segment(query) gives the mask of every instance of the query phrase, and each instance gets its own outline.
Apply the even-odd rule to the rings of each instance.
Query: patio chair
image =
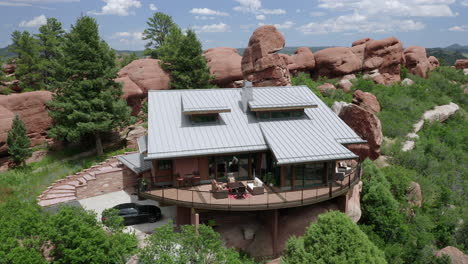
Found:
[[[264,189],[263,182],[259,179],[255,177],[253,181],[248,183],[247,184],[247,190],[253,195],[259,195],[264,194]]]
[[[213,197],[216,199],[221,199],[228,198],[228,190],[223,188],[216,180],[212,180],[212,188],[211,192],[213,193]]]

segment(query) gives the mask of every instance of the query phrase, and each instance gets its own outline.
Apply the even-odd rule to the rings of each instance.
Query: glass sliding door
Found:
[[[293,176],[292,176],[294,184],[293,183],[293,188],[296,189],[308,188],[320,186],[326,184],[326,163],[318,162],[320,163],[313,163],[297,165],[292,166],[293,168]]]

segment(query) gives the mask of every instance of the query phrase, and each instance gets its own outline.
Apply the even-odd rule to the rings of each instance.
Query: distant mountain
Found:
[[[127,55],[133,53],[134,53],[140,58],[144,57],[144,51],[142,50],[134,50],[136,51],[130,50],[116,50],[114,51],[118,54],[116,55]]]
[[[0,56],[3,56],[7,58],[12,57],[16,55],[15,53],[9,51],[9,46],[2,48],[0,48]]]
[[[468,45],[465,45],[463,46],[459,44],[453,44],[451,45],[444,48],[444,49],[448,50],[457,51],[464,53],[468,53]]]

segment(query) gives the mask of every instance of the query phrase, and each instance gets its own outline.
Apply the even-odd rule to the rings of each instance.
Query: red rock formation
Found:
[[[342,47],[335,47],[321,50],[315,53],[316,69],[316,73],[320,76],[325,76],[331,78],[340,77],[344,75],[350,74],[361,70],[362,61],[350,48]]]
[[[6,152],[6,140],[8,131],[11,129],[11,123],[15,114],[21,115],[20,116],[25,125],[27,130],[27,134],[31,141],[32,146],[38,145],[46,141],[47,131],[51,127],[52,121],[48,114],[46,107],[46,103],[52,99],[52,93],[47,91],[36,91],[34,92],[27,92],[25,93],[0,96],[0,153],[5,154]]]
[[[364,38],[357,40],[352,43],[352,47],[364,44],[368,42],[374,40],[372,39],[367,37],[365,38]]]
[[[403,52],[403,48],[402,44],[399,40],[394,37],[390,37],[385,39],[379,40],[369,40],[366,44],[364,58],[363,70],[368,71],[378,69],[380,73],[384,79],[385,84],[391,84],[400,81],[400,69],[401,65],[404,61]]]
[[[405,62],[406,67],[411,73],[419,76],[425,78],[427,78],[427,74],[431,68],[431,65],[427,57],[425,48],[420,46],[410,46],[404,50]]]
[[[365,158],[367,155],[374,160],[378,158],[380,154],[380,147],[382,143],[383,138],[381,125],[380,121],[376,115],[372,113],[361,107],[354,104],[348,104],[342,108],[338,116],[349,126],[362,138],[366,140],[368,147],[356,145],[358,146],[351,145],[347,148],[354,152],[361,157],[361,159]]]
[[[257,28],[251,37],[248,46],[245,50],[241,62],[241,67],[244,78],[252,81],[254,86],[258,87],[265,86],[285,86],[291,84],[289,72],[287,67],[288,63],[288,59],[283,55],[273,53],[280,50],[285,47],[285,40],[283,34],[277,30],[273,25],[266,25]]]
[[[141,90],[139,86],[134,83],[128,76],[118,78],[114,80],[117,82],[122,83],[123,94],[122,98],[126,100],[128,105],[132,108],[132,115],[136,116],[140,111],[141,109],[141,102],[146,96],[146,94]]]
[[[324,84],[317,87],[319,89],[320,93],[324,95],[327,94],[334,93],[336,89],[336,88],[333,84],[329,83],[324,83]]]
[[[214,83],[220,87],[234,87],[233,81],[243,80],[243,77],[241,69],[241,63],[242,57],[238,54],[237,49],[234,48],[220,47],[217,48],[212,48],[205,51],[204,55],[207,61],[208,66],[210,70],[210,74],[215,76]]]
[[[456,69],[464,69],[468,68],[468,59],[459,59],[458,61],[457,59],[454,65]]]
[[[430,70],[434,70],[436,68],[440,66],[440,64],[437,58],[433,56],[429,56],[428,59],[428,60],[430,64]]]
[[[361,91],[362,90],[356,90],[353,95],[353,104],[355,104],[375,114],[376,113],[380,112],[381,108],[376,96],[370,93]]]
[[[13,74],[15,72],[16,68],[16,64],[7,64],[3,65],[3,71],[7,74]]]
[[[291,64],[288,64],[288,68],[290,72],[294,73],[299,72],[308,72],[312,71],[315,67],[315,59],[314,55],[310,49],[306,47],[299,47],[291,57]]]
[[[118,72],[118,77],[124,77],[126,76],[133,82],[145,93],[149,90],[158,90],[169,89],[170,76],[160,67],[159,60],[153,59],[139,59],[133,61]]]
[[[442,257],[443,255],[447,255],[450,257],[451,261],[452,264],[467,264],[468,262],[468,255],[464,254],[462,251],[457,248],[450,246],[448,246],[436,252],[435,255],[437,257]]]

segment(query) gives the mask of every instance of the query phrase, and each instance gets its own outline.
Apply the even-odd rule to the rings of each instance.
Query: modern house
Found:
[[[345,197],[351,187],[360,180],[360,158],[348,149],[349,145],[366,143],[306,86],[286,87],[255,87],[212,89],[170,90],[149,91],[148,96],[148,135],[139,139],[139,152],[120,157],[128,175],[144,178],[146,186],[141,196],[177,206],[177,224],[189,224],[199,220],[192,216],[199,211],[215,210],[228,211],[264,211],[272,229],[274,253],[276,250],[275,236],[278,230],[278,215],[280,209],[309,205],[338,197]]]

